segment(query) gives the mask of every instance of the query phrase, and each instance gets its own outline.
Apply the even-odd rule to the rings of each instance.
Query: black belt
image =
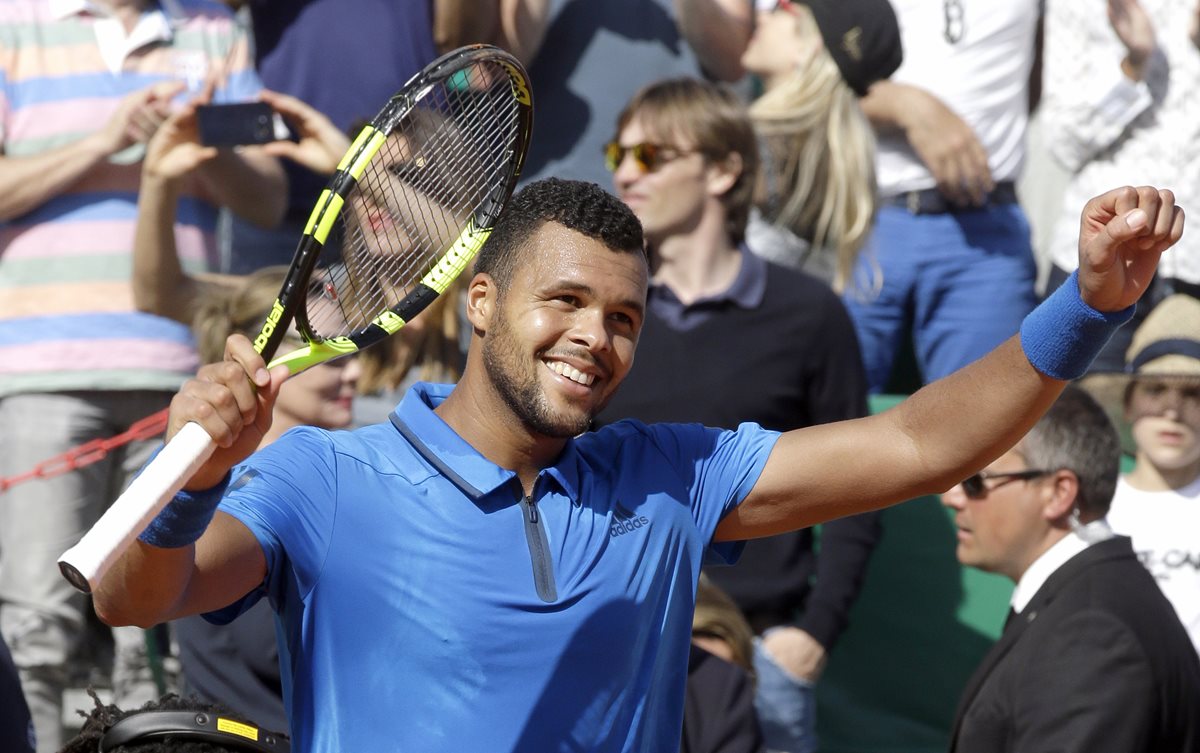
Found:
[[[888,205],[902,207],[914,215],[929,214],[939,214],[972,211],[982,208],[975,206],[959,206],[950,201],[936,188],[911,191],[888,197],[883,201]],[[986,196],[984,206],[1014,204],[1017,200],[1015,184],[1009,180],[997,184]]]

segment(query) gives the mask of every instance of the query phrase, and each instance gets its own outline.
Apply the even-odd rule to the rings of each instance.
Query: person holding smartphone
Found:
[[[101,0],[87,4],[16,0],[0,4],[0,101],[4,101],[0,146],[0,346],[5,365],[0,381],[0,477],[20,473],[89,439],[110,437],[168,404],[171,394],[198,366],[188,327],[135,310],[129,277],[142,159],[146,143],[181,100],[213,80],[215,101],[255,100],[261,84],[253,68],[246,37],[230,12],[191,2],[161,4],[147,0]],[[59,750],[63,699],[71,652],[83,633],[85,600],[56,573],[57,554],[80,538],[154,447],[140,440],[84,470],[32,481],[8,489],[0,506],[0,628],[11,649],[35,723],[39,753]],[[186,177],[177,196],[185,208],[174,227],[186,265],[198,272],[217,265],[216,218],[221,205],[262,226],[277,222],[283,211],[284,177],[278,160],[260,151],[227,149]],[[130,647],[145,645],[141,630],[134,630]],[[69,46],[50,41],[75,39]]]

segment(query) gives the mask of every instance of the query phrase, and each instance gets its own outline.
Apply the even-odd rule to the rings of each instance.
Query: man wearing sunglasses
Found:
[[[1083,390],[1071,386],[1014,448],[943,495],[943,502],[955,512],[958,558],[965,564],[1009,577],[1016,583],[1009,620],[1002,635],[965,687],[953,728],[951,751],[971,752],[1053,750],[1125,753],[1200,750],[1200,662],[1176,613],[1134,554],[1129,538],[1114,535],[1105,520],[1117,481],[1120,455],[1119,438],[1103,408]]]
[[[599,419],[602,424],[629,417],[649,422],[696,422],[733,430],[744,420],[782,431],[867,415],[866,379],[852,324],[841,301],[825,282],[757,257],[743,240],[760,162],[753,127],[742,103],[725,88],[695,79],[667,79],[644,88],[626,105],[605,155],[617,193],[642,223],[652,276],[636,365]],[[877,512],[836,520],[823,527],[819,554],[810,528],[752,541],[735,567],[708,568],[708,575],[732,597],[762,640],[756,644],[757,711],[769,749],[803,753],[815,750],[815,688],[829,651],[846,627],[880,531]]]

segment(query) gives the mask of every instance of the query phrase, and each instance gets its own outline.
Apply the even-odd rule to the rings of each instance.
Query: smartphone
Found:
[[[266,143],[288,137],[288,130],[282,119],[263,101],[242,103],[201,105],[197,109],[197,121],[201,143],[210,146],[230,146]]]

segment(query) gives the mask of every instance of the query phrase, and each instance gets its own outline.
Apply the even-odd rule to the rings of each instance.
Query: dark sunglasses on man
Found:
[[[968,498],[976,500],[985,498],[988,493],[1007,483],[1019,480],[1028,480],[1053,473],[1053,471],[1042,469],[1026,469],[1020,471],[992,473],[987,471],[982,471],[974,474],[961,482],[962,489]],[[985,483],[989,480],[1000,480],[1001,482],[990,487]]]

